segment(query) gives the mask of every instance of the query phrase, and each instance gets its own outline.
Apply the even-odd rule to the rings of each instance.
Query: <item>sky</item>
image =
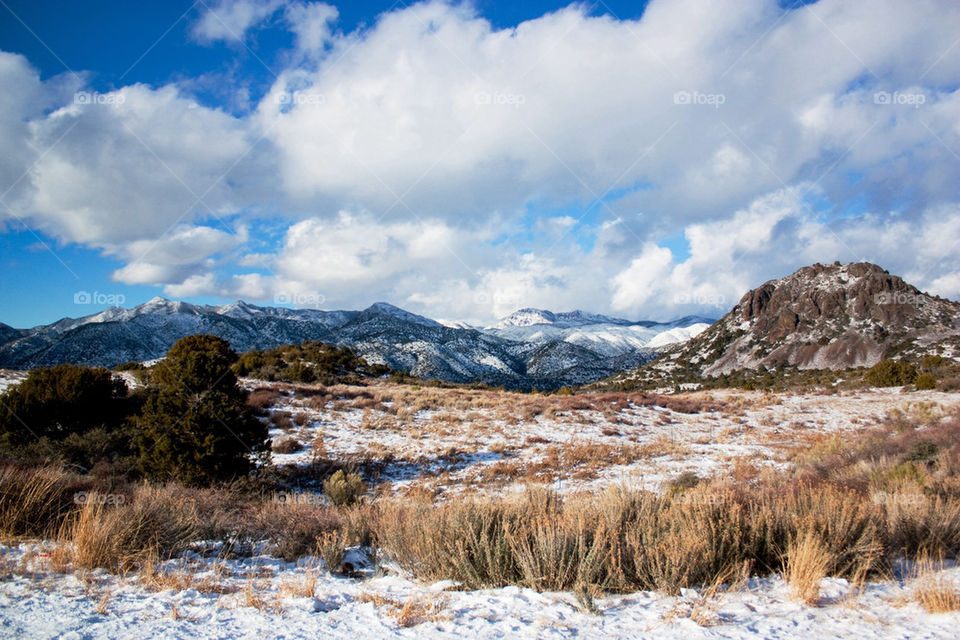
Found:
[[[214,304],[243,299],[254,304],[356,310],[381,300],[433,318],[487,324],[519,308],[580,309],[634,319],[665,320],[692,314],[720,317],[749,289],[812,263],[872,261],[930,293],[960,299],[960,4],[953,0],[818,0],[664,0],[584,3],[536,2],[325,3],[296,0],[99,1],[0,0],[0,323],[28,327],[146,301],[155,296]]]

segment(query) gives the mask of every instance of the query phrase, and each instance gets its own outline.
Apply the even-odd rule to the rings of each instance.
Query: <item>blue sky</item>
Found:
[[[933,293],[960,296],[960,172],[960,96],[960,7],[949,1],[863,3],[835,0],[807,3],[668,0],[586,3],[321,3],[302,0],[255,0],[135,3],[0,0],[0,135],[8,152],[0,162],[1,322],[22,327],[93,313],[114,302],[135,305],[157,295],[212,304],[242,298],[257,303],[356,309],[382,299],[431,317],[486,322],[522,306],[586,310],[636,318],[724,313],[748,288],[812,262],[872,260]]]

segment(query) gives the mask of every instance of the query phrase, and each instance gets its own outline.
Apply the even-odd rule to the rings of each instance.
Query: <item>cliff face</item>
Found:
[[[960,304],[928,295],[876,265],[868,263],[834,264],[805,267],[782,279],[770,281],[745,294],[734,308],[712,327],[678,349],[664,362],[695,368],[703,375],[716,375],[743,368],[774,367],[783,364],[805,368],[839,369],[854,366],[871,366],[885,357],[939,353],[948,357],[960,356]]]

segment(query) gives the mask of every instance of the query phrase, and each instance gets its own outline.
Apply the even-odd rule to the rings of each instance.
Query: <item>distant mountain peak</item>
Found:
[[[631,324],[631,321],[577,310],[565,312],[553,312],[548,310],[533,308],[522,308],[500,319],[494,326],[498,328],[515,327],[527,327],[541,324],[571,326],[595,324]]]
[[[362,312],[364,314],[370,314],[385,315],[405,321],[428,326],[442,326],[441,324],[431,319],[418,315],[386,302],[375,302]]]

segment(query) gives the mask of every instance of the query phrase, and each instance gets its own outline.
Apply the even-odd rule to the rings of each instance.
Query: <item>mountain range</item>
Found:
[[[210,306],[156,298],[133,308],[114,307],[92,315],[28,329],[16,329],[0,323],[0,367],[25,368],[68,362],[110,366],[129,361],[145,361],[161,357],[178,338],[197,333],[215,334],[229,341],[235,350],[265,349],[312,339],[350,347],[371,363],[378,363],[422,377],[453,382],[480,382],[517,388],[551,388],[594,381],[634,367],[654,357],[663,346],[692,337],[709,326],[711,319],[691,316],[668,323],[638,322],[581,312],[556,313],[537,309],[521,309],[486,329],[460,324],[453,327],[382,302],[361,311],[328,311],[257,306],[240,301],[228,305]]]

